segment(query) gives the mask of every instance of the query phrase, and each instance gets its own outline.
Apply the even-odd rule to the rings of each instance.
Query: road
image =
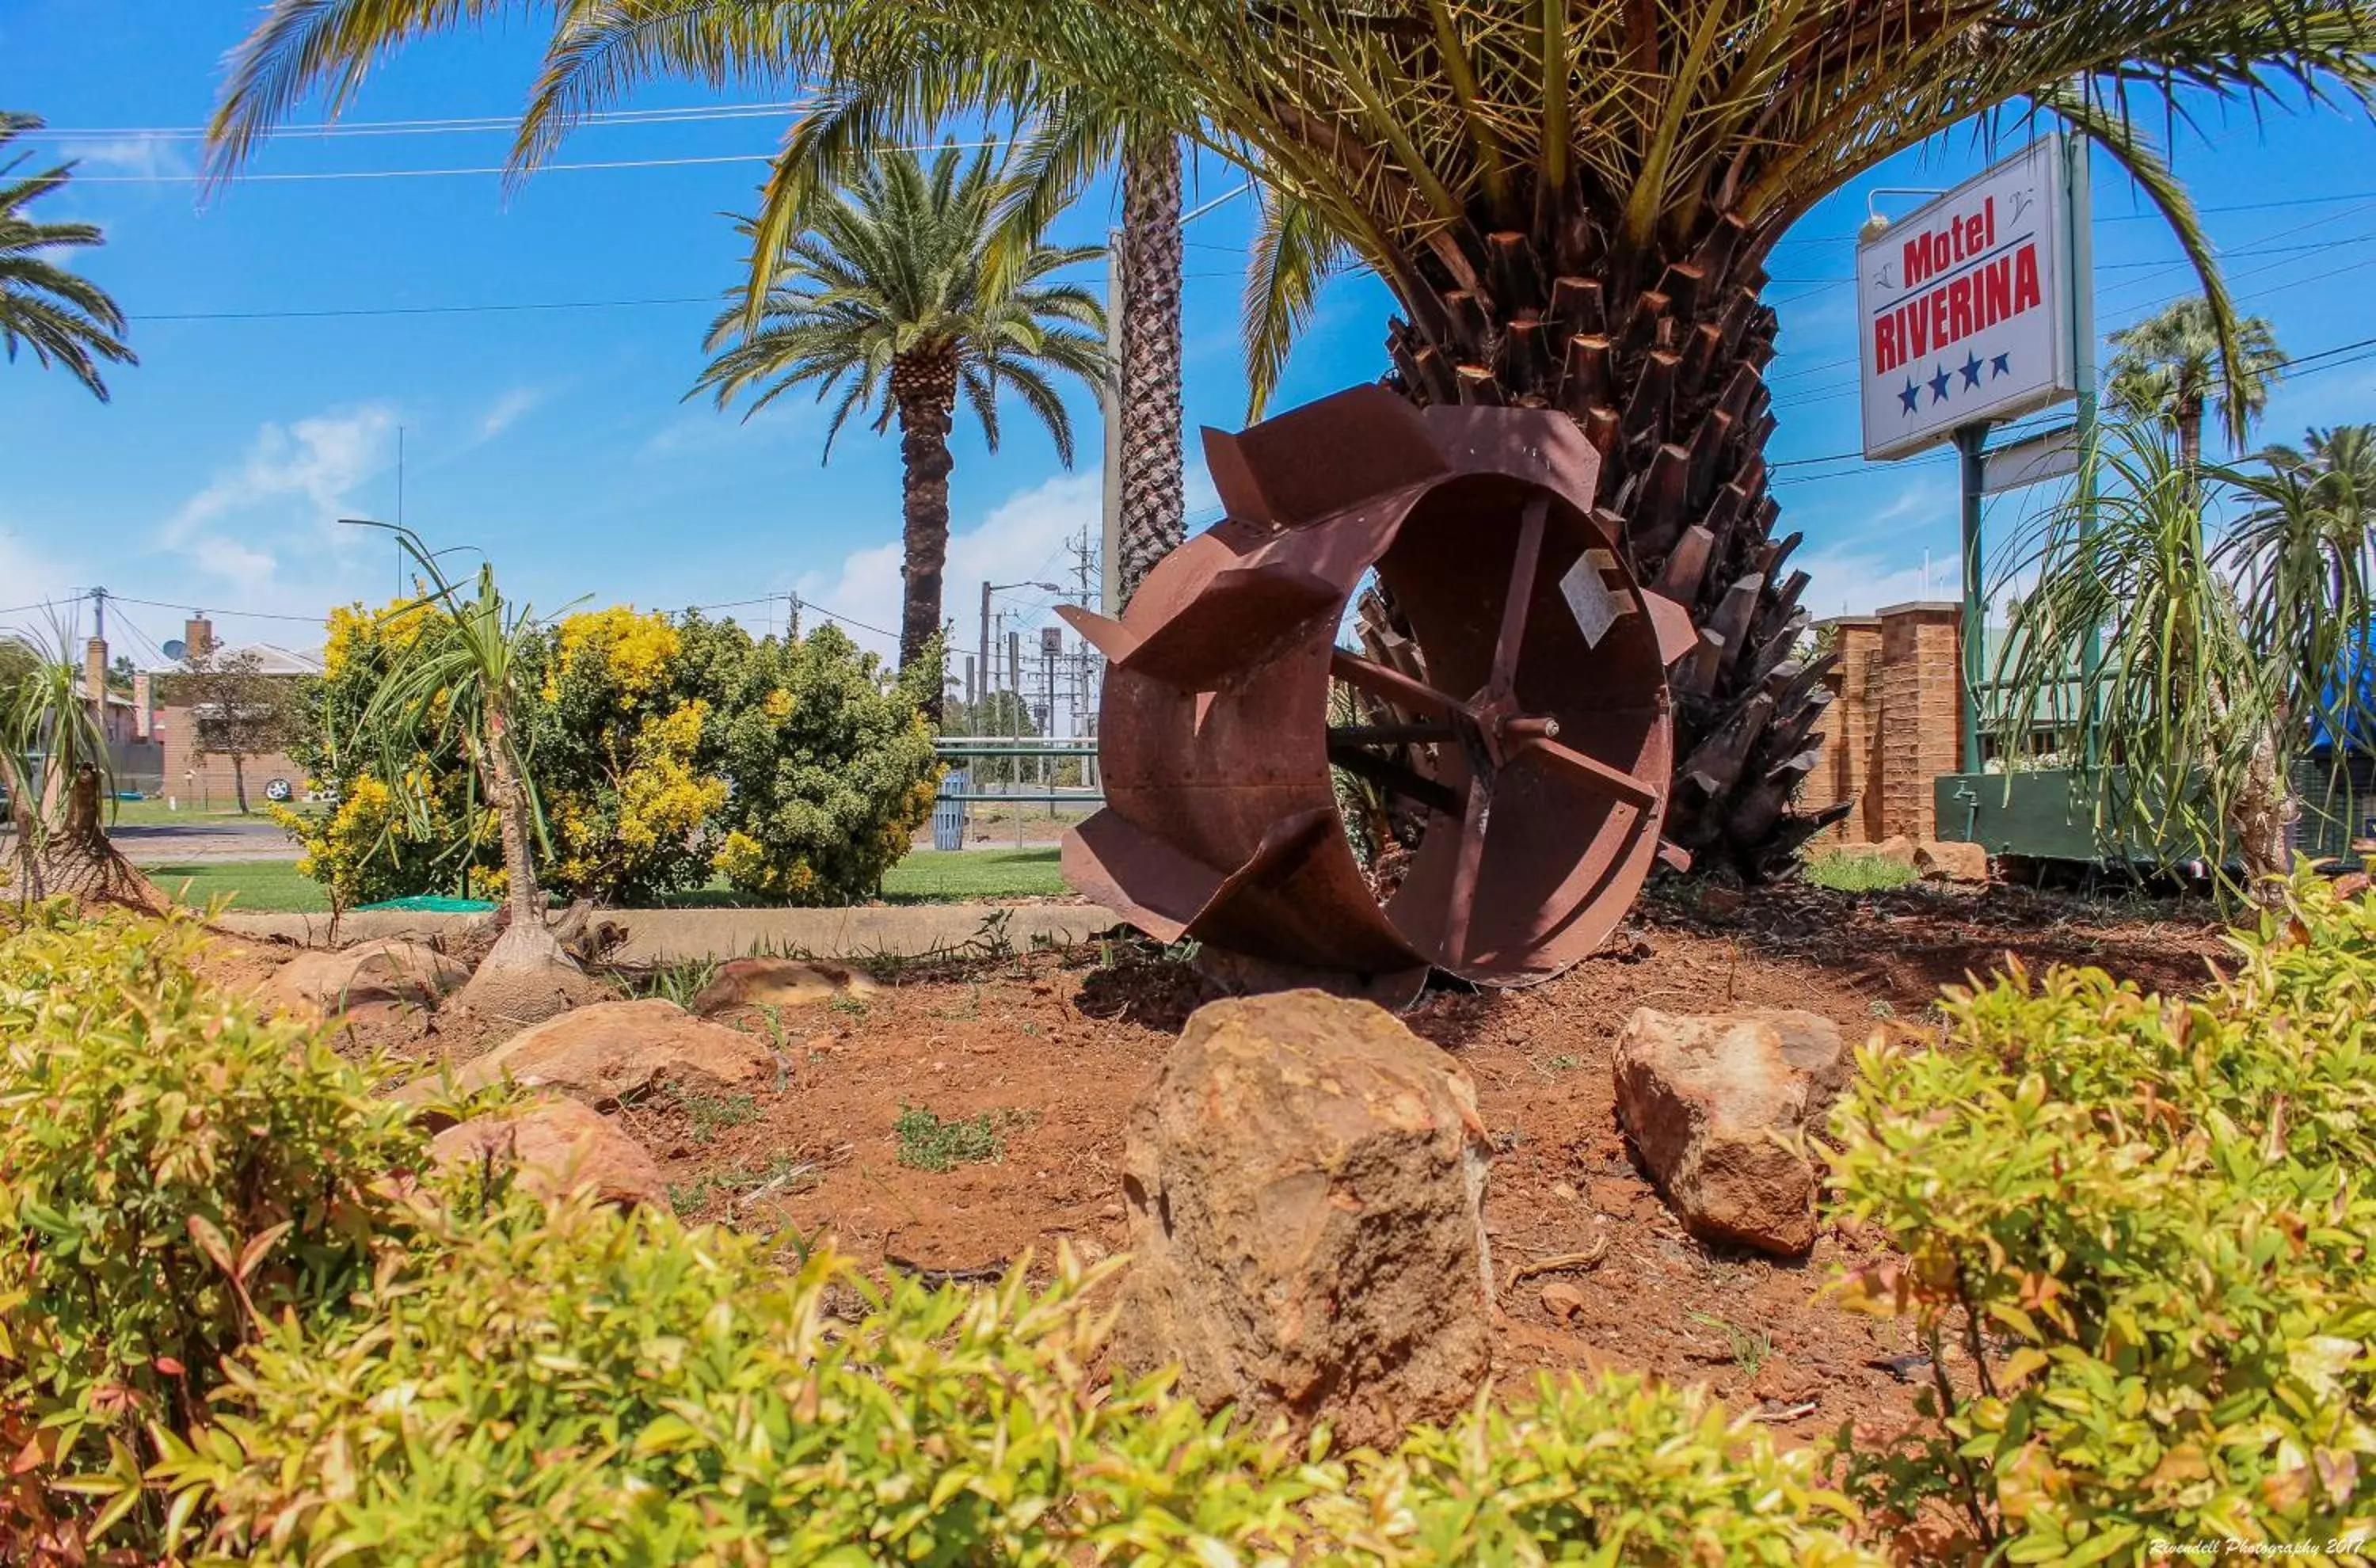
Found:
[[[280,827],[267,819],[229,817],[194,818],[187,824],[151,826],[117,825],[109,831],[110,840],[136,865],[180,864],[202,861],[296,860],[302,852]]]

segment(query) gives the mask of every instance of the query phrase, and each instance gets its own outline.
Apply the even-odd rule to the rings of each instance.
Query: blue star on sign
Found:
[[[2010,352],[1995,355],[1991,362],[1991,379],[2010,374]]]
[[[1932,404],[1946,400],[1949,393],[1950,376],[1948,372],[1934,365],[1935,374],[1929,383],[1932,395]]]
[[[1961,368],[1965,387],[1978,387],[1980,383],[1981,361],[1976,353],[1968,353],[1966,362]]]
[[[1919,390],[1916,385],[1909,376],[1899,395],[1905,413],[1910,414],[1918,410]]]

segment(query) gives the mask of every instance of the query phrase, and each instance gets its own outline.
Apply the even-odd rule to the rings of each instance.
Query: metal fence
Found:
[[[1035,739],[990,736],[951,736],[935,740],[936,754],[952,768],[943,780],[934,816],[934,847],[960,847],[979,807],[1002,814],[1018,848],[1027,841],[1028,824],[1035,807],[1045,809],[1044,823],[1053,828],[1066,825],[1062,808],[1097,807],[1104,802],[1095,738]],[[1006,778],[983,780],[980,765],[987,761],[1014,765],[998,769]]]

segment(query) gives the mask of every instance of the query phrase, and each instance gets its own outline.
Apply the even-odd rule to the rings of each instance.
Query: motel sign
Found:
[[[1948,439],[1957,429],[2004,422],[2073,396],[2077,389],[2070,168],[2060,136],[2037,142],[1859,244],[1856,259],[1860,322],[1863,448],[1869,459],[1902,457]]]

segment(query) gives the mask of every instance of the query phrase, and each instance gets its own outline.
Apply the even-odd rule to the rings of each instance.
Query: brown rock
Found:
[[[872,979],[846,968],[780,957],[750,956],[730,960],[719,967],[691,1004],[692,1012],[707,1016],[738,1006],[787,1007],[826,1004],[838,995],[870,996],[877,990]]]
[[[1701,913],[1711,917],[1727,918],[1740,913],[1746,904],[1746,894],[1740,889],[1710,883],[1698,890],[1698,908]]]
[[[1688,1229],[1705,1239],[1740,1243],[1788,1256],[1804,1253],[1814,1241],[1815,1173],[1807,1157],[1786,1141],[1805,1123],[1809,1084],[1785,1059],[1778,1029],[1764,1019],[1736,1016],[1689,1018],[1641,1008],[1629,1019],[1618,1049],[1616,1074],[1618,1119],[1632,1136],[1644,1163]]]
[[[524,1087],[552,1088],[601,1111],[616,1107],[622,1099],[665,1082],[712,1093],[771,1082],[777,1068],[773,1055],[750,1035],[696,1018],[665,999],[602,1003],[579,1008],[526,1030],[457,1070],[456,1088],[467,1094],[510,1077]]]
[[[338,950],[303,952],[281,967],[257,992],[258,1000],[270,1011],[318,1017],[382,1016],[401,1011],[428,1011],[468,980],[470,971],[457,961],[422,944],[388,938]]]
[[[1839,1025],[1822,1015],[1797,1009],[1753,1009],[1736,1015],[1765,1023],[1776,1029],[1784,1061],[1806,1081],[1808,1091],[1805,1121],[1808,1126],[1820,1129],[1835,1100],[1847,1086],[1854,1069],[1854,1058]]]
[[[1917,869],[1918,848],[1914,840],[1904,835],[1895,835],[1876,844],[1853,851],[1890,861],[1913,869]]]
[[[1582,1292],[1575,1285],[1563,1281],[1555,1281],[1541,1288],[1540,1299],[1544,1307],[1555,1320],[1564,1323],[1580,1314],[1587,1304]]]
[[[1990,860],[1985,847],[1976,843],[1931,840],[1921,843],[1915,851],[1913,864],[1924,880],[1969,885],[1985,885],[1990,879]]]
[[[1467,1406],[1489,1367],[1491,1276],[1481,1211],[1488,1160],[1471,1083],[1453,1060],[1374,1005],[1302,991],[1208,1004],[1194,1014],[1131,1123],[1123,1177],[1135,1263],[1123,1281],[1115,1351],[1127,1367],[1182,1366],[1181,1391],[1208,1408],[1231,1401],[1258,1422],[1282,1412],[1300,1424],[1328,1420],[1343,1444],[1393,1441],[1413,1420],[1448,1419]]]
[[[446,1129],[431,1142],[430,1155],[440,1170],[490,1159],[516,1166],[521,1188],[546,1200],[589,1188],[604,1202],[667,1207],[667,1184],[653,1157],[612,1123],[573,1099],[541,1100],[513,1112],[477,1118]]]

